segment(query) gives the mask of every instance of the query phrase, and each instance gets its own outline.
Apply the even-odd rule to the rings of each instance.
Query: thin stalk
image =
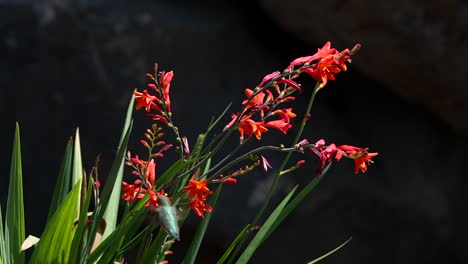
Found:
[[[279,181],[280,177],[280,173],[286,166],[293,152],[288,152],[279,168],[275,174],[273,181],[271,185],[264,201],[260,209],[252,221],[251,226],[255,226],[258,222],[262,216],[268,205],[272,197],[274,191]],[[298,131],[292,143],[293,148],[298,142],[302,134],[304,129],[307,122],[307,117],[310,113],[314,100],[316,95],[319,90],[319,83],[317,83],[315,87],[309,100],[308,105]],[[247,237],[246,235],[239,243],[235,251],[231,256],[228,263],[232,263],[239,250],[242,248],[246,241]]]
[[[279,180],[280,176],[279,172],[281,172],[286,166],[293,152],[288,152],[282,163],[279,168],[275,174],[275,177],[270,187],[266,197],[260,209],[252,222],[252,226],[255,226],[261,217],[263,213],[268,205],[274,191]],[[293,147],[298,143],[307,122],[307,117],[310,113],[315,97],[319,89],[319,83],[317,83],[313,91],[303,118],[300,125],[299,130],[296,135],[293,141],[292,146]]]

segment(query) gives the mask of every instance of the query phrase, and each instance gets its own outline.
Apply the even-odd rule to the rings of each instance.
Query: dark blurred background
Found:
[[[468,135],[467,73],[468,2],[460,0],[438,1],[346,1],[268,0],[246,1],[186,1],[26,0],[0,0],[0,115],[3,119],[0,130],[0,194],[3,207],[7,198],[9,166],[15,121],[21,126],[26,224],[26,234],[41,236],[60,161],[68,138],[80,127],[84,166],[89,171],[97,155],[101,153],[101,175],[105,175],[115,153],[127,104],[133,89],[145,87],[145,73],[150,72],[155,61],[161,68],[176,72],[171,91],[175,121],[192,143],[213,116],[222,112],[227,103],[233,102],[232,111],[237,111],[245,89],[256,86],[265,74],[284,68],[293,58],[312,54],[328,40],[339,50],[361,43],[363,47],[353,60],[348,72],[340,74],[320,92],[312,111],[312,117],[305,134],[312,142],[322,137],[331,142],[368,147],[380,153],[366,174],[353,174],[353,163],[347,159],[335,165],[315,190],[254,256],[252,263],[306,263],[353,237],[350,243],[322,263],[468,263],[465,199]],[[258,209],[271,178],[258,172],[224,189],[197,263],[213,263]],[[314,175],[315,163],[310,163],[306,168],[282,179],[274,199],[278,202],[295,184],[307,182]],[[182,228],[182,242],[175,248],[172,263],[177,263],[193,233],[193,223]],[[148,123],[138,111],[130,148],[139,150],[136,142]],[[313,83],[304,77],[305,96],[297,100],[298,108],[304,108]],[[291,139],[272,132],[267,135],[267,142],[288,144]],[[268,156],[275,167],[279,166],[280,156]]]

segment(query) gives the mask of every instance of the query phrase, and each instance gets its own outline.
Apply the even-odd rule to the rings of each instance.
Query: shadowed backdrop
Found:
[[[466,2],[453,0],[438,8],[439,13],[430,12],[415,2],[399,6],[363,1],[327,1],[327,5],[294,0],[285,7],[281,1],[242,1],[234,3],[219,1],[168,1],[0,0],[0,115],[3,119],[0,130],[0,184],[2,205],[6,203],[10,157],[15,121],[21,126],[26,224],[26,233],[40,237],[66,141],[80,127],[84,167],[89,172],[97,155],[101,154],[101,175],[105,175],[116,150],[128,101],[133,90],[145,88],[145,72],[151,72],[153,63],[157,62],[162,70],[175,70],[171,96],[174,120],[191,143],[206,128],[211,117],[221,113],[229,102],[233,103],[230,113],[237,111],[244,97],[243,90],[257,85],[266,73],[283,69],[296,57],[312,54],[328,40],[339,50],[361,43],[363,47],[353,58],[349,71],[341,73],[318,94],[305,135],[312,142],[321,138],[331,142],[368,147],[380,153],[366,174],[354,174],[352,161],[345,160],[335,165],[314,191],[253,257],[252,263],[304,263],[330,250],[353,236],[353,241],[323,263],[467,263],[468,255],[465,249],[467,230],[464,190],[467,159],[464,154],[467,144],[465,101],[468,93],[463,84],[467,69],[460,64],[467,56],[456,47],[466,45],[466,28],[463,12],[451,18],[445,14],[451,10],[467,10]],[[213,263],[258,209],[271,179],[259,171],[225,188],[215,212],[197,263]],[[296,183],[303,183],[314,176],[316,163],[310,162],[304,168],[282,179],[274,198],[278,202]],[[141,150],[137,142],[149,122],[143,118],[143,112],[136,112],[130,149]],[[174,248],[173,262],[177,263],[193,233],[194,224],[182,228],[182,242]],[[303,78],[304,95],[296,101],[299,109],[304,108],[313,86],[311,79]],[[272,144],[288,143],[293,139],[272,131],[264,139]],[[269,158],[273,166],[279,166],[280,157],[272,154]],[[238,142],[235,138],[227,147],[226,151]],[[411,25],[410,34],[401,24]],[[459,50],[451,57],[451,50]]]

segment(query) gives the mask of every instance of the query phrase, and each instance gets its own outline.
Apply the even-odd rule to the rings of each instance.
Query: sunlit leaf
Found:
[[[44,231],[40,237],[41,238],[33,252],[30,263],[55,263],[59,264],[64,263],[69,263],[69,255],[75,229],[74,224],[77,214],[76,214],[78,205],[76,201],[80,195],[81,180],[78,181],[66,198],[50,219],[47,224]]]

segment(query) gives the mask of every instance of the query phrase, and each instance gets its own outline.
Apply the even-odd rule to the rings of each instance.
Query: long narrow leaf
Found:
[[[56,211],[47,224],[34,251],[30,261],[31,264],[52,263],[60,264],[63,263],[68,263],[70,250],[73,238],[74,230],[75,229],[74,224],[77,214],[76,214],[78,205],[76,201],[80,197],[81,180],[78,181],[60,206]]]
[[[25,259],[24,252],[20,252],[21,245],[25,239],[24,208],[23,194],[22,171],[21,154],[20,133],[19,124],[16,123],[15,133],[13,147],[10,171],[10,180],[9,185],[7,205],[5,225],[8,233],[5,237],[8,241],[10,255],[12,263],[19,264],[24,263]]]
[[[119,206],[120,202],[121,183],[122,181],[124,169],[124,163],[122,163],[119,168],[115,182],[112,191],[108,205],[104,213],[103,217],[106,222],[106,228],[103,235],[102,240],[109,236],[108,235],[114,231],[116,226]],[[125,136],[125,133],[128,129],[130,125],[133,111],[134,101],[134,95],[132,95],[131,99],[128,106],[124,123],[124,125],[119,143],[120,146]]]
[[[49,220],[63,201],[68,193],[69,193],[72,164],[73,143],[72,139],[69,139],[67,144],[65,150],[64,156],[59,170],[56,184],[49,210],[47,218]]]
[[[81,257],[80,251],[82,244],[85,227],[88,217],[87,218],[89,205],[91,200],[93,183],[92,177],[89,177],[86,194],[86,197],[81,211],[79,217],[78,223],[75,231],[70,249],[70,253],[68,263],[76,263]]]
[[[211,218],[212,214],[212,212],[207,212],[203,220],[199,223],[191,243],[185,255],[184,259],[182,263],[187,264],[191,264],[195,263],[195,260],[197,255],[202,241]],[[212,207],[215,208],[216,204],[218,198],[223,185],[224,184],[220,184],[216,190],[210,202]]]
[[[329,163],[323,170],[320,175],[316,177],[304,187],[284,209],[281,213],[276,222],[275,222],[270,230],[264,239],[268,238],[271,234],[284,220],[303,200],[317,185],[323,177],[328,171],[331,166],[332,163]]]
[[[84,253],[85,255],[89,253],[94,240],[94,237],[99,226],[110,199],[111,194],[114,187],[117,175],[124,160],[124,157],[126,150],[132,127],[132,123],[131,123],[126,132],[124,139],[120,145],[115,159],[112,165],[101,195],[99,204],[95,210],[92,217],[93,223],[88,233],[88,237],[86,243]]]
[[[253,254],[256,250],[261,244],[264,240],[264,238],[268,233],[270,229],[275,222],[278,218],[281,212],[297,189],[297,185],[283,200],[275,209],[271,214],[255,236],[250,243],[246,248],[236,263],[241,264],[247,263]]]
[[[325,254],[320,257],[313,260],[307,263],[308,264],[314,264],[329,256],[337,251],[347,244],[349,242],[352,240],[352,237],[350,238],[339,246],[331,251]]]
[[[137,214],[142,209],[149,199],[149,195],[145,195],[141,200],[137,202],[130,212],[126,215],[124,223],[120,223],[117,227],[115,231],[110,234],[107,238],[100,243],[98,247],[93,250],[86,259],[86,263],[95,263],[99,258],[99,257],[103,255],[114,242],[119,240],[121,236],[127,234],[121,230],[128,230],[128,225],[132,226],[135,222],[140,221],[139,216],[146,217],[142,214]]]
[[[209,126],[206,132],[204,133],[207,134],[213,129],[213,128],[222,118],[227,112],[231,106],[233,104],[230,102],[224,110],[217,118],[217,119],[212,122],[210,122]]]
[[[249,230],[251,226],[250,224],[247,224],[237,236],[225,252],[222,256],[218,261],[217,264],[223,264],[230,255],[235,247],[243,237],[247,235]]]

